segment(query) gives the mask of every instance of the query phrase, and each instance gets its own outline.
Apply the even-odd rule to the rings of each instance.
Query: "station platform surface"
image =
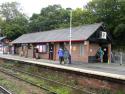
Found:
[[[6,59],[13,60],[21,61],[29,63],[37,64],[50,67],[58,68],[68,70],[74,71],[78,72],[85,73],[89,74],[102,76],[116,79],[123,80],[125,81],[125,67],[124,63],[123,65],[121,65],[118,63],[109,63],[111,64],[103,63],[84,63],[72,62],[72,64],[59,64],[59,61],[55,61],[42,59],[37,59],[29,58],[21,57],[16,55],[0,54],[0,58]]]

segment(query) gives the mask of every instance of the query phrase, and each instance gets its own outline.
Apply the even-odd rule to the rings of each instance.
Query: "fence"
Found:
[[[114,63],[125,64],[125,52],[119,51],[113,51],[111,57],[111,62]]]

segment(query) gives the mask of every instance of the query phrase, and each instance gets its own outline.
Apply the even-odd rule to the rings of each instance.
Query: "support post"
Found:
[[[70,44],[69,42],[70,46],[70,55],[71,55],[72,43],[71,45],[72,35],[72,10],[70,10],[70,37],[69,35],[70,39]]]
[[[122,61],[122,52],[120,52],[120,64],[121,66],[123,62]]]

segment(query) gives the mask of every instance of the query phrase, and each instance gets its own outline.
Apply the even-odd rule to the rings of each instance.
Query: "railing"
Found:
[[[125,64],[125,52],[119,51],[113,51],[111,57],[111,62],[114,63],[118,63],[122,65],[123,64]]]

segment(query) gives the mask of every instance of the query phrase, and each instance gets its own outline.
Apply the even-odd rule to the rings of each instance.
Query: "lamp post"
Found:
[[[70,50],[70,55],[71,55],[72,43],[71,44],[72,36],[72,10],[70,8],[70,32],[69,36],[70,42],[69,40]]]
[[[72,36],[72,9],[71,8],[67,8],[68,11],[70,11],[70,28],[69,37],[69,41],[70,51],[70,55],[71,55],[72,43],[71,44]]]

